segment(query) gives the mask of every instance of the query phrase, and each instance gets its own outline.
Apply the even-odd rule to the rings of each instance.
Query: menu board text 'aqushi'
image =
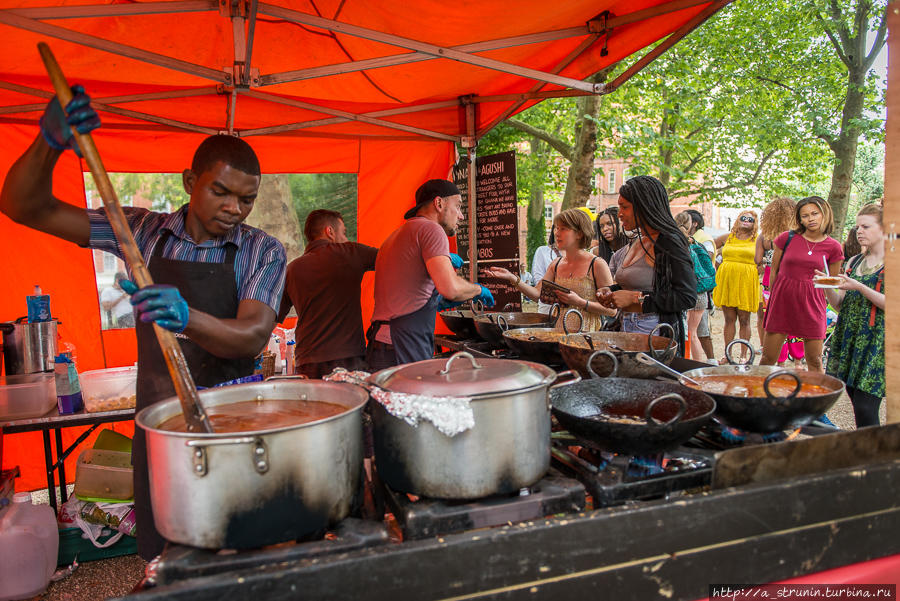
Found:
[[[476,157],[476,216],[478,261],[480,270],[496,265],[506,267],[515,273],[519,271],[519,247],[515,153],[511,151],[488,156]],[[454,181],[462,194],[462,211],[465,217],[460,222],[456,238],[458,253],[468,264],[469,258],[468,195],[468,161],[462,160],[453,168]],[[500,308],[508,302],[520,305],[520,297],[517,291],[509,290],[508,299],[496,299]],[[501,291],[479,275],[479,281],[486,284],[496,294]]]
[[[493,155],[476,158],[476,179],[477,203],[476,213],[478,258],[479,263],[494,260],[518,259],[519,251],[517,213],[515,152],[505,152]],[[468,259],[469,242],[468,219],[468,164],[462,161],[454,169],[454,179],[462,194],[462,209],[464,217],[460,224],[456,237],[458,252],[464,259]]]

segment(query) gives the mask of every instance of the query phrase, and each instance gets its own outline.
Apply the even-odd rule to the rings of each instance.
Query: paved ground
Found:
[[[143,578],[146,563],[134,554],[125,556],[84,563],[71,575],[60,581],[52,584],[45,594],[36,598],[42,601],[97,601],[128,594]],[[856,429],[849,397],[843,395],[827,415],[841,429]],[[724,321],[721,311],[716,311],[711,322],[712,335],[716,356],[720,356],[724,351],[724,344],[722,332]],[[760,346],[756,328],[756,315],[752,317],[753,346]],[[35,493],[35,501],[47,503],[47,493]],[[885,421],[885,408],[882,404],[881,422]],[[787,367],[804,367],[794,365],[790,361]]]

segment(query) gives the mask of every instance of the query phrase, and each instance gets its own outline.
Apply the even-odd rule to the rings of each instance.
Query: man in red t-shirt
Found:
[[[290,263],[286,271],[286,282],[279,313],[279,321],[283,321],[292,306],[296,308],[298,319],[295,331],[295,372],[311,378],[319,378],[330,373],[336,366],[351,370],[366,369],[360,297],[360,286],[364,273],[374,269],[378,249],[347,240],[345,223],[339,212],[321,209],[310,212],[303,231],[307,242],[304,254]]]
[[[479,284],[470,282],[457,275],[451,259],[448,236],[455,236],[459,219],[463,218],[460,208],[461,197],[456,185],[446,180],[434,179],[426,182],[416,190],[415,205],[404,216],[407,221],[390,235],[379,251],[375,268],[375,306],[368,336],[367,360],[372,371],[433,357],[435,315],[442,301],[459,302],[478,297],[486,306],[493,306],[494,301],[489,289]]]

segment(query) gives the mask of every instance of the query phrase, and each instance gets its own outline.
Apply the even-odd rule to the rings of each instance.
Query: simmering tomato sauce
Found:
[[[311,422],[333,416],[346,411],[344,406],[322,401],[279,399],[245,401],[210,407],[206,410],[215,433],[230,432],[245,432],[274,429]],[[156,427],[162,430],[178,432],[188,432],[183,414],[178,414],[162,422]]]
[[[738,397],[767,397],[764,386],[765,376],[736,374],[734,375],[720,375],[690,376],[699,383],[699,386],[684,380],[684,385],[710,393]],[[795,380],[788,376],[776,377],[769,382],[769,390],[772,396],[779,397],[786,397],[793,393],[796,386]],[[819,385],[803,382],[797,396],[812,396],[826,394],[833,390]]]

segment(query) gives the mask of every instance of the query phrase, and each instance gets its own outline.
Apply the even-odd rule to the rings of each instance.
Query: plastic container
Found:
[[[99,502],[121,502],[133,499],[133,472],[130,453],[93,448],[82,451],[77,461],[74,494],[78,499]]]
[[[0,601],[31,598],[44,592],[57,565],[59,538],[56,521],[53,510],[48,505],[32,505],[30,493],[17,493],[11,506],[0,513],[0,597]]]
[[[79,378],[85,409],[89,412],[98,412],[134,408],[136,404],[136,389],[137,367],[124,367],[87,371],[80,374]]]
[[[57,403],[54,372],[43,373],[23,374],[0,376],[0,420],[7,420],[20,419],[43,416],[49,412]]]

